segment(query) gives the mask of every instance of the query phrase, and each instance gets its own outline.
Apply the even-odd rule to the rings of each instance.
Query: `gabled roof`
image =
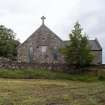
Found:
[[[89,44],[92,51],[102,51],[102,48],[100,44],[97,39],[93,40],[89,40]],[[67,40],[63,42],[65,43],[63,44],[68,45],[69,44],[69,40]]]
[[[89,40],[89,42],[91,49],[95,51],[96,50],[102,50],[102,48],[97,39],[93,40]]]
[[[20,46],[21,46],[28,41],[28,40],[36,35],[42,35],[42,36],[48,33],[55,35],[53,36],[59,39],[59,40],[63,42],[62,43],[64,42],[61,40],[61,38],[60,38],[53,32],[44,24],[43,24],[33,33],[32,34],[32,35],[27,38],[28,39],[24,41]]]
[[[28,39],[27,37],[27,40],[26,40],[21,44],[18,46],[18,48],[26,43],[27,43],[28,40],[31,39],[35,36],[39,35],[43,35],[42,36],[47,34],[51,34],[58,39],[65,45],[68,45],[69,41],[70,40],[64,41],[63,42],[61,38],[60,38],[53,32],[43,23],[37,30],[33,33],[32,34]],[[101,51],[102,49],[101,45],[100,44],[97,39],[93,40],[89,40],[89,44],[91,48],[92,51]]]

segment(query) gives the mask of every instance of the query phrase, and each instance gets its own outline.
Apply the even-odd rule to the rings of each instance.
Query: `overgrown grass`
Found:
[[[92,82],[91,83],[89,82],[73,81],[63,80],[56,80],[38,79],[17,79],[0,79],[0,105],[105,105],[105,83],[104,81]]]
[[[105,80],[105,77],[103,76],[94,76],[87,74],[89,75],[83,74],[71,74],[60,72],[56,72],[48,70],[43,70],[45,69],[40,70],[39,68],[39,70],[37,69],[33,70],[35,69],[29,69],[25,70],[25,69],[20,70],[18,69],[19,70],[4,69],[0,69],[0,78],[4,78],[17,79],[49,79],[54,80],[58,79],[69,80],[73,80],[78,81],[76,80],[81,81],[88,81],[86,82],[91,81]]]

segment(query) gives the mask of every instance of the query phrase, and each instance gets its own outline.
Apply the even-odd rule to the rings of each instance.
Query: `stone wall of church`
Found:
[[[53,38],[51,39],[46,39],[44,37],[44,40],[46,40],[45,42],[42,43],[42,41],[39,41],[39,44],[35,43],[34,39],[32,37],[32,40],[25,42],[23,46],[22,44],[22,46],[18,48],[18,62],[25,62],[29,63],[30,62],[29,57],[29,48],[32,47],[33,49],[32,62],[35,63],[55,63],[53,62],[58,63],[64,63],[64,61],[63,56],[59,53],[59,49],[65,45],[61,44],[63,43],[59,41],[58,40]],[[102,51],[92,51],[93,55],[94,55],[94,59],[92,63],[93,64],[102,64]],[[55,45],[58,51],[57,54],[57,60],[54,59],[53,51],[55,47]],[[41,52],[41,48],[42,46],[46,46],[47,48],[45,53],[43,53]],[[49,40],[50,40],[50,43],[48,43],[47,40]],[[43,40],[43,36],[42,39]]]
[[[43,63],[55,63],[53,62],[57,63],[55,62],[59,63],[63,63],[64,61],[63,56],[60,54],[59,49],[63,47],[64,47],[63,41],[58,38],[57,36],[45,29],[44,28],[43,30],[44,26],[41,31],[40,29],[41,33],[40,32],[36,32],[35,35],[32,36],[18,48],[18,62],[28,62]],[[31,53],[33,54],[30,54],[30,47],[33,51]],[[43,36],[42,34],[43,31]],[[47,51],[42,51],[45,50]]]
[[[18,62],[24,62],[28,63],[30,62],[29,57],[29,50],[31,46],[33,49],[32,62],[35,63],[64,63],[64,61],[63,57],[59,52],[59,50],[61,47],[65,47],[64,46],[61,41],[53,37],[51,39],[51,35],[49,39],[49,35],[48,37],[40,36],[40,40],[36,38],[36,39],[40,41],[37,42],[36,40],[35,42],[35,38],[32,38],[26,42],[20,47],[18,49]],[[93,64],[102,64],[102,51],[92,51],[93,55],[94,55],[94,59],[92,63]],[[57,48],[58,52],[57,53],[57,59],[54,59],[54,55],[53,52],[54,48]],[[44,53],[42,53],[41,48],[42,47],[44,46],[48,47],[46,48],[46,52]]]
[[[102,64],[102,51],[92,51],[92,52],[94,56],[94,58],[92,64]]]
[[[18,47],[18,62],[35,63],[64,63],[64,59],[63,54],[62,56],[59,50],[61,48],[65,46],[65,43],[57,36],[49,29],[44,25],[42,25],[39,29],[30,36],[23,44]],[[101,64],[102,62],[102,51],[93,51],[91,52],[95,55],[94,56],[93,64]]]
[[[26,46],[21,46],[23,47],[19,47],[18,50],[18,62],[26,62],[27,60],[27,50]]]

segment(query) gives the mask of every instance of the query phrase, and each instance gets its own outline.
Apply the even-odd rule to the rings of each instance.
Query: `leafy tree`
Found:
[[[10,59],[14,59],[17,55],[17,51],[16,48],[19,44],[19,41],[15,40],[15,32],[14,34],[13,30],[9,29],[2,25],[0,25],[0,55],[1,57],[5,57]]]
[[[74,64],[80,66],[84,66],[88,65],[92,62],[93,58],[93,54],[91,53],[88,41],[88,37],[82,32],[82,29],[79,23],[77,21],[75,25],[74,24],[74,29],[72,31],[69,36],[70,36],[70,40],[67,46],[62,50],[64,54],[65,60],[66,60],[68,64]]]

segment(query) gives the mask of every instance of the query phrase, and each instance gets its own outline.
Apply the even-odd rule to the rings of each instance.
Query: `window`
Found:
[[[52,53],[53,51],[53,56],[54,60],[58,60],[58,50],[56,46],[54,47]]]
[[[47,49],[47,46],[41,46],[40,49],[41,47],[41,52],[44,53],[46,53]]]
[[[29,50],[28,54],[29,58],[29,63],[32,63],[33,57],[33,47],[30,47]]]
[[[34,55],[33,54],[33,49],[34,48],[30,47],[30,56]]]

